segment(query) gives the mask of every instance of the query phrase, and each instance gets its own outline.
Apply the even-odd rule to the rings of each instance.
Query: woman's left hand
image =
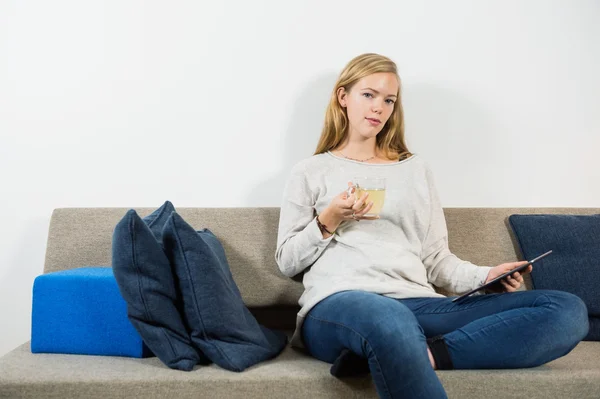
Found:
[[[500,284],[494,284],[486,290],[493,293],[514,292],[521,286],[524,281],[522,276],[532,271],[533,266],[531,265],[520,272],[516,272],[500,280]],[[486,280],[486,283],[503,274],[527,263],[527,261],[521,261],[519,262],[513,262],[501,264],[491,269]]]

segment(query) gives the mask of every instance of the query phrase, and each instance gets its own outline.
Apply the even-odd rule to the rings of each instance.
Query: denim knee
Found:
[[[372,349],[383,348],[386,350],[397,350],[405,354],[411,353],[415,348],[419,348],[420,341],[425,345],[425,335],[423,329],[414,315],[408,308],[406,312],[402,311],[397,313],[394,317],[390,317],[389,319],[379,323],[364,334],[364,339]]]
[[[546,290],[545,294],[549,297],[549,299],[557,305],[558,321],[565,332],[564,338],[568,342],[564,342],[568,347],[576,344],[588,335],[589,329],[589,322],[587,306],[580,297],[568,292],[557,290]]]

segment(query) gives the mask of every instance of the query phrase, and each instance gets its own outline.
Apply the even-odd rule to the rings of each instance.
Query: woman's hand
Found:
[[[368,194],[366,191],[355,203],[355,188],[353,188],[349,196],[346,189],[333,198],[327,208],[323,211],[319,217],[320,222],[324,224],[328,230],[333,231],[344,221],[349,220],[372,220],[379,219],[379,216],[364,216],[372,207],[373,203],[368,201]],[[353,186],[352,182],[348,182],[348,187]]]
[[[519,288],[524,281],[522,276],[532,271],[533,266],[529,265],[528,267],[520,272],[516,272],[500,280],[500,284],[496,283],[486,289],[492,293],[514,292]],[[513,262],[501,264],[491,269],[486,279],[486,283],[503,274],[527,263],[527,261],[521,261],[519,262]]]
[[[345,206],[350,208],[343,211],[344,219],[342,220],[354,220],[358,221],[363,220],[372,220],[379,219],[379,216],[365,216],[371,209],[373,205],[373,201],[369,201],[369,193],[365,192],[360,198],[356,199],[355,193],[357,188],[353,187],[353,182],[348,182],[348,187],[352,187],[351,192],[352,193],[349,197],[346,190],[343,194],[339,194],[343,196],[345,192],[346,202]]]

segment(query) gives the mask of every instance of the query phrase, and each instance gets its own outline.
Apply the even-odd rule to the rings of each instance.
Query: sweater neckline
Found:
[[[330,156],[334,158],[339,160],[356,164],[371,166],[392,166],[400,164],[410,160],[414,158],[417,154],[413,153],[410,157],[399,161],[387,163],[367,163],[353,160],[341,157],[334,154],[330,151],[325,152]]]

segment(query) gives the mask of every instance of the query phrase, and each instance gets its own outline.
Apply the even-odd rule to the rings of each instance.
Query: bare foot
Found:
[[[430,362],[434,370],[438,369],[437,368],[435,361],[429,348],[427,348],[427,350]]]

